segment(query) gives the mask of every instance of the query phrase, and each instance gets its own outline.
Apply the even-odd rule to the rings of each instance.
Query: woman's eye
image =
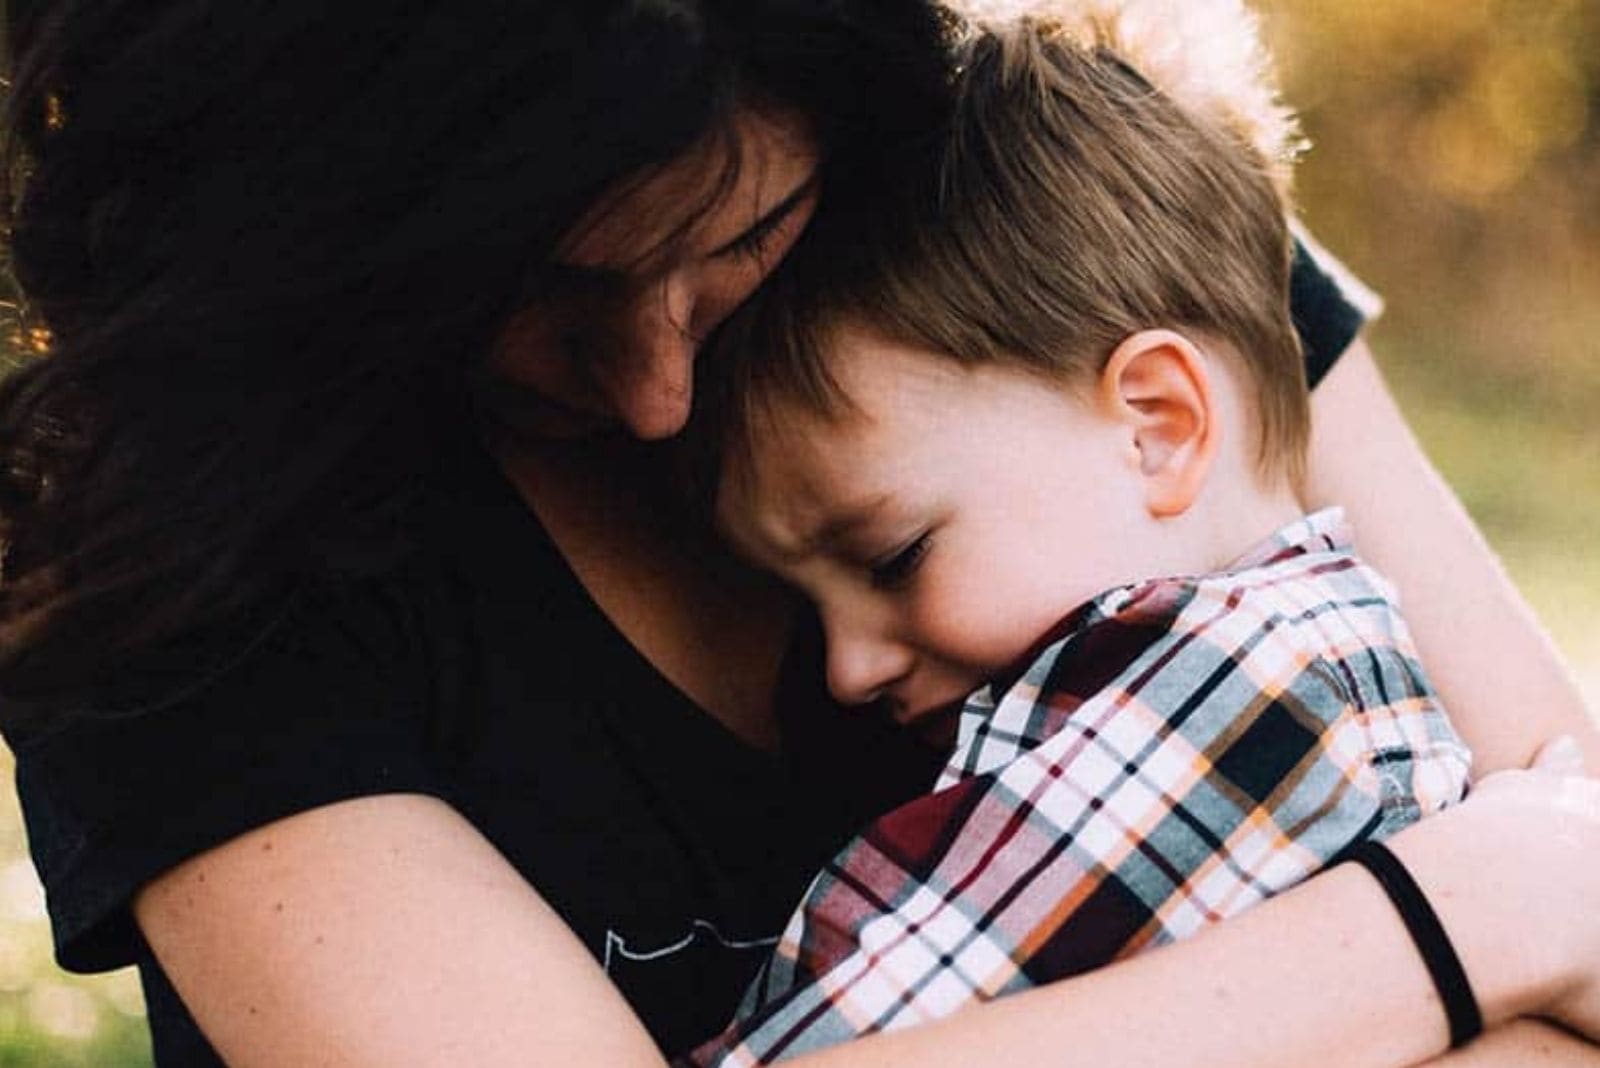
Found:
[[[760,261],[764,259],[772,235],[770,231],[762,230],[754,230],[738,239],[734,244],[728,247],[729,253],[735,258],[756,260]]]
[[[726,254],[732,258],[747,259],[764,262],[771,243],[778,231],[783,228],[788,219],[788,215],[780,215],[762,221],[742,235],[725,249]]]
[[[897,589],[907,584],[923,561],[931,547],[931,534],[922,534],[910,543],[890,556],[871,565],[870,572],[873,585],[882,589]]]

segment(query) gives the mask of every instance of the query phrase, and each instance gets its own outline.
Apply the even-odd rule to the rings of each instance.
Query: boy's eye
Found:
[[[872,564],[869,569],[873,585],[881,589],[897,589],[907,584],[925,558],[931,546],[931,535],[924,533],[890,556]]]

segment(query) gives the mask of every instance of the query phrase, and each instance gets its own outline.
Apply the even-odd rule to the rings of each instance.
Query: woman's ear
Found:
[[[1129,427],[1140,473],[1145,483],[1145,503],[1151,515],[1160,518],[1182,515],[1194,503],[1205,483],[1220,444],[1221,422],[1216,411],[1206,357],[1187,337],[1169,330],[1144,330],[1127,338],[1114,350],[1101,375],[1098,388],[1103,410]]]

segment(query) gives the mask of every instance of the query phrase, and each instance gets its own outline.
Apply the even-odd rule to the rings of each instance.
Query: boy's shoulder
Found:
[[[1166,578],[1107,592],[1097,600],[1103,625],[1143,633],[1149,641],[1141,662],[1126,665],[1133,679],[1152,679],[1158,672],[1169,686],[1205,685],[1205,666],[1240,675],[1267,693],[1302,675],[1318,674],[1336,695],[1360,705],[1383,703],[1384,685],[1368,686],[1365,681],[1375,671],[1407,675],[1407,690],[1428,689],[1395,587],[1356,551],[1352,532],[1340,508],[1327,508],[1289,523],[1219,572]]]
[[[1144,586],[1108,592],[1116,614],[1154,614],[1166,618],[1169,629],[1179,636],[1203,636],[1211,642],[1241,649],[1256,642],[1269,642],[1308,656],[1346,657],[1356,650],[1368,646],[1398,647],[1413,656],[1412,640],[1401,613],[1398,590],[1379,572],[1357,554],[1351,530],[1340,508],[1327,508],[1286,525],[1221,571],[1194,577],[1156,580]]]
[[[1053,736],[1090,704],[1110,711],[1135,709],[1160,721],[1206,706],[1227,712],[1287,693],[1319,705],[1374,707],[1404,693],[1429,692],[1392,586],[1357,555],[1341,510],[1330,509],[1297,519],[1218,572],[1156,579],[1108,590],[1071,613],[1016,673],[975,694],[963,713],[959,750],[947,769],[947,779],[990,770]]]

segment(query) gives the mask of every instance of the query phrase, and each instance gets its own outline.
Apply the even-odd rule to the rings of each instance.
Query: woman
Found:
[[[864,720],[837,718],[809,738],[779,737],[781,705],[807,726],[823,717],[812,638],[783,594],[729,562],[682,513],[662,439],[685,423],[695,344],[756,286],[815,210],[855,212],[892,193],[894,151],[937,116],[943,82],[941,20],[924,2],[618,2],[394,7],[391,15],[192,2],[13,9],[14,128],[34,170],[13,194],[17,273],[56,337],[56,353],[7,383],[0,404],[5,449],[4,724],[64,964],[82,969],[139,963],[161,1065],[651,1063],[716,1029],[816,862],[858,818],[921,785],[916,749]],[[1368,1024],[1353,1059],[1406,1064],[1439,1049],[1444,1024],[1388,903],[1359,873],[1336,872],[1189,946],[916,1033],[831,1053],[919,1064],[980,1049],[997,1064],[1028,1056],[994,1031],[1022,1014],[1011,1043],[1070,1037],[1089,1064],[1133,1060],[1150,1034],[1082,1025],[1212,975],[1234,996],[1273,1000],[1274,1042],[1242,1040],[1200,999],[1175,1051],[1231,1062],[1325,1048],[1358,1013]],[[1462,600],[1517,604],[1409,442],[1357,342],[1319,391],[1320,428],[1364,427],[1368,441],[1319,440],[1312,492],[1345,499],[1381,564],[1410,587],[1415,620],[1462,725],[1488,767],[1516,766],[1581,714],[1531,624],[1496,622],[1476,636],[1455,619]],[[1546,1010],[1596,1034],[1600,1016],[1580,995],[1586,910],[1558,899],[1516,925],[1514,915],[1568,859],[1534,829],[1598,834],[1555,801],[1556,779],[1522,775],[1399,843],[1446,916],[1492,1020]],[[1312,270],[1301,307],[1324,366],[1348,343],[1360,317]],[[861,787],[849,805],[820,811],[807,784],[836,771]],[[852,777],[848,755],[870,746],[903,771],[903,783]],[[1469,883],[1485,854],[1509,870],[1492,895]],[[1284,941],[1304,954],[1288,977],[1258,963]],[[1491,637],[1524,678],[1472,662]],[[1338,982],[1348,959],[1373,963],[1388,979]],[[1417,534],[1418,494],[1430,536],[1421,552],[1383,532]],[[1562,883],[1576,903],[1600,878],[1582,867]],[[1501,1048],[1562,1039],[1513,1028]],[[1522,944],[1551,948],[1546,958],[1511,968]],[[1467,570],[1467,592],[1432,585]]]

